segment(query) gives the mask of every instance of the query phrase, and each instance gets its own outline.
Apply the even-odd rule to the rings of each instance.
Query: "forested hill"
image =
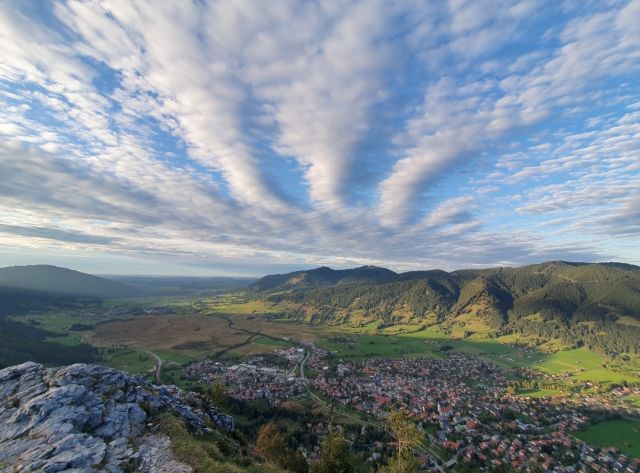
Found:
[[[286,316],[304,318],[316,323],[346,323],[378,321],[383,324],[412,323],[483,324],[489,329],[503,333],[517,333],[546,338],[559,338],[570,344],[584,344],[609,352],[640,352],[640,267],[618,263],[572,263],[557,261],[515,268],[495,268],[452,271],[421,271],[398,274],[376,267],[377,280],[361,280],[351,281],[339,278],[332,284],[326,279],[314,286],[316,270],[266,277],[256,283],[252,289],[263,291],[268,299],[274,302],[286,302],[294,308]],[[362,272],[362,268],[340,272],[345,275],[352,271]],[[329,268],[320,268],[325,274]]]
[[[261,291],[278,291],[294,289],[305,289],[357,283],[377,283],[386,282],[394,279],[398,275],[394,272],[387,269],[374,266],[363,266],[358,268],[343,270],[336,270],[326,267],[322,267],[305,271],[298,271],[286,274],[270,275],[264,277],[260,279],[251,286],[253,289]]]
[[[140,294],[139,290],[129,285],[61,267],[46,265],[30,265],[0,268],[0,287],[7,292],[12,290],[21,291],[29,291],[52,294],[70,295],[84,297],[132,297]]]

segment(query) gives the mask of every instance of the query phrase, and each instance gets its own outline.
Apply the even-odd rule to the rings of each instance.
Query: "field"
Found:
[[[442,357],[443,350],[450,349],[482,357],[504,368],[526,366],[542,358],[540,354],[525,348],[517,348],[488,339],[462,338],[450,338],[452,336],[430,327],[418,331],[393,335],[367,333],[363,334],[355,333],[351,330],[343,332],[323,332],[318,344],[323,348],[336,352],[338,356],[347,359],[370,357],[425,356],[436,357]]]
[[[588,382],[605,384],[640,381],[640,373],[636,362],[623,364],[615,362],[603,355],[589,351],[583,348],[549,353],[520,345],[505,343],[507,340],[476,337],[461,338],[450,333],[445,334],[434,326],[414,332],[388,335],[370,329],[365,333],[357,333],[352,329],[341,331],[321,332],[317,344],[323,348],[335,352],[339,358],[352,359],[375,357],[413,357],[418,356],[439,357],[443,356],[443,349],[449,349],[481,357],[505,369],[524,367],[531,367],[547,374],[556,375],[568,374],[566,378],[557,383],[561,385]],[[522,395],[538,397],[564,395],[564,390],[543,390],[521,391]]]
[[[219,356],[226,353],[232,356],[242,357],[271,352],[274,348],[291,346],[293,341],[314,340],[315,336],[309,326],[295,323],[276,322],[250,313],[205,315],[197,314],[142,315],[108,321],[96,324],[93,330],[81,332],[88,342],[99,347],[119,346],[151,351],[157,354],[165,361],[174,361],[180,363],[210,356]]]
[[[285,347],[301,341],[312,341],[321,347],[336,353],[339,358],[352,359],[375,357],[442,357],[446,350],[458,351],[481,357],[503,368],[532,367],[546,374],[567,376],[558,384],[577,384],[589,381],[604,384],[640,381],[640,362],[634,358],[628,363],[615,362],[607,357],[584,349],[562,350],[553,340],[539,348],[528,348],[533,341],[516,335],[509,335],[497,338],[480,325],[464,333],[457,325],[427,327],[411,324],[382,327],[376,322],[358,326],[315,326],[305,322],[271,318],[287,307],[262,300],[246,300],[236,294],[203,299],[174,298],[161,300],[177,310],[173,314],[131,316],[94,323],[88,318],[74,313],[54,312],[14,318],[58,334],[48,340],[66,346],[78,345],[84,341],[99,347],[137,350],[136,354],[113,355],[109,365],[137,372],[145,372],[153,364],[138,362],[134,359],[146,350],[151,351],[167,362],[181,363],[212,356],[244,357],[271,352],[276,347]],[[78,332],[68,330],[75,324],[88,324],[92,329]],[[562,391],[548,393],[544,391],[521,393],[533,396],[556,395]],[[145,307],[154,307],[150,299],[144,302]],[[456,322],[468,322],[462,314]],[[630,399],[632,406],[639,401]]]
[[[613,420],[603,422],[590,426],[584,430],[575,433],[575,436],[590,444],[602,447],[614,447],[636,458],[640,458],[640,420]]]
[[[176,352],[192,355],[232,347],[247,341],[248,335],[230,328],[227,321],[221,318],[198,315],[150,315],[115,320],[98,324],[92,332],[86,336],[93,345],[104,347],[115,345],[122,345],[130,347],[142,348],[153,351]]]
[[[541,362],[534,364],[532,367],[546,373],[554,375],[569,373],[572,380],[579,381],[590,381],[603,384],[618,383],[623,381],[634,382],[640,381],[640,375],[636,367],[632,366],[621,367],[617,367],[613,364],[603,355],[581,348],[579,349],[560,351],[549,355]]]
[[[360,335],[348,333],[344,334],[335,333],[331,334],[327,334],[318,341],[318,345],[322,348],[334,352],[340,357],[346,359],[381,357],[422,356],[442,356],[438,351],[436,347],[429,346],[424,339],[409,337],[401,335]]]
[[[60,334],[67,334],[70,326],[77,323],[81,323],[82,319],[79,315],[72,314],[64,312],[47,312],[49,313],[37,314],[31,314],[27,316],[20,316],[10,317],[14,320],[27,323],[33,323],[43,329]]]
[[[210,314],[253,314],[260,313],[262,314],[281,311],[284,307],[279,305],[262,300],[252,300],[248,301],[241,297],[230,295],[225,295],[209,299],[205,299],[203,302],[207,308],[206,312]]]
[[[561,396],[565,393],[559,390],[545,389],[520,389],[517,394],[521,396],[528,397],[536,398],[549,397],[554,397]]]
[[[126,348],[110,348],[104,350],[102,365],[136,374],[144,374],[152,370],[155,366],[153,358],[148,354],[143,351]]]

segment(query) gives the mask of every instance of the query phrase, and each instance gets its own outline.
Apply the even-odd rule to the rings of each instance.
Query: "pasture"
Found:
[[[590,444],[601,447],[614,447],[631,456],[636,458],[640,458],[640,420],[611,420],[592,425],[583,430],[573,433],[576,437]]]
[[[584,348],[560,351],[547,355],[543,361],[533,364],[533,368],[548,374],[555,375],[559,375],[568,374],[572,380],[581,381],[589,381],[597,383],[606,384],[617,383],[625,381],[630,382],[636,382],[640,381],[640,377],[632,365],[614,367],[609,359],[605,356],[588,350]]]

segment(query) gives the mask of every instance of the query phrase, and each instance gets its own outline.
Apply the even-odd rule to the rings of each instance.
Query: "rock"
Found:
[[[189,466],[179,461],[175,458],[170,449],[170,441],[168,437],[163,435],[149,435],[144,438],[140,448],[141,457],[138,472],[143,473],[190,473],[194,470]]]
[[[149,414],[144,410],[170,411],[184,420],[191,430],[198,432],[208,431],[210,422],[228,432],[233,431],[233,419],[223,414],[194,393],[186,393],[174,386],[156,386],[137,376],[100,366],[80,364],[48,369],[38,364],[30,362],[0,370],[0,471],[25,472],[90,472],[121,473],[138,464],[146,472],[190,472],[191,468],[170,457],[169,439],[161,436],[140,438],[148,427]],[[167,461],[158,461],[149,457],[151,451]]]

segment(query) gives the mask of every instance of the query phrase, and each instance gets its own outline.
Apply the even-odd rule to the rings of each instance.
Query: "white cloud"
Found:
[[[604,234],[616,239],[637,236],[638,112],[638,89],[632,78],[640,66],[639,2],[617,3],[606,9],[566,10],[567,19],[542,32],[536,29],[537,2],[454,1],[438,5],[419,2],[348,1],[308,2],[290,0],[276,4],[261,2],[61,2],[54,5],[51,19],[37,16],[28,2],[0,1],[0,135],[11,138],[0,143],[0,239],[13,247],[95,251],[195,261],[232,261],[266,265],[288,260],[304,263],[363,264],[370,261],[399,268],[521,262],[572,255],[578,258],[615,257],[593,243]],[[568,232],[584,232],[570,244],[504,224],[507,219],[547,218]],[[586,224],[592,225],[592,240],[583,237]],[[577,130],[562,130],[580,120],[585,124]],[[294,177],[277,179],[282,168]]]

